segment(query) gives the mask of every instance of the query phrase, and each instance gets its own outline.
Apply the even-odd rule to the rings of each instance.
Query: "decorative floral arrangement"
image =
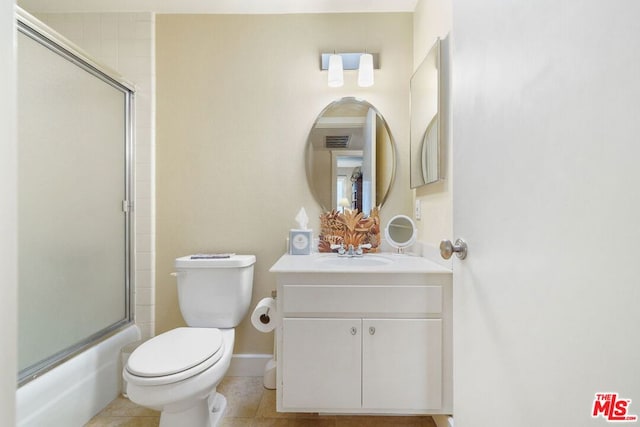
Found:
[[[332,210],[320,215],[320,219],[319,252],[332,252],[331,245],[342,245],[346,247],[350,245],[356,248],[360,245],[367,244],[371,244],[371,249],[363,249],[364,252],[378,252],[380,243],[380,228],[379,207],[372,208],[370,216],[365,218],[362,212],[347,209],[343,212]]]

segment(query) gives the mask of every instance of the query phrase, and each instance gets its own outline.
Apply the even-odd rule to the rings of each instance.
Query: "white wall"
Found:
[[[444,38],[452,29],[452,0],[418,0],[413,17],[413,69],[415,70],[423,60],[435,41],[437,37]]]
[[[2,274],[0,289],[0,358],[0,412],[3,425],[15,425],[15,393],[17,365],[16,359],[17,279],[17,202],[16,195],[17,181],[16,127],[15,60],[14,43],[15,35],[14,26],[14,1],[2,1],[0,5],[0,57],[2,61],[0,68],[0,196],[2,200],[0,204],[0,270]]]
[[[135,319],[144,339],[153,336],[155,329],[155,68],[155,16],[150,13],[59,13],[35,14],[38,18],[86,51],[92,57],[116,71],[135,84],[135,227]]]

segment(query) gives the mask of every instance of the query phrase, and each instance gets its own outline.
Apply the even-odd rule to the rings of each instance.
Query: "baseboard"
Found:
[[[273,354],[233,354],[230,367],[226,375],[229,376],[263,376],[265,367],[268,361],[273,358]]]

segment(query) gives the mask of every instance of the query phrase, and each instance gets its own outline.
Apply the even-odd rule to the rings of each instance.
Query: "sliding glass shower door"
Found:
[[[27,22],[19,22],[18,47],[18,259],[19,266],[18,337],[19,381],[23,383],[102,337],[130,322],[130,231],[129,222],[132,92],[130,88],[44,31]]]

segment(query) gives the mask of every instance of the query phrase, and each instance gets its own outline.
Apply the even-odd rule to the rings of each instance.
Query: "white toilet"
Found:
[[[247,314],[252,296],[254,255],[233,255],[228,258],[195,259],[190,256],[178,258],[175,262],[180,310],[188,326],[174,329],[159,335],[144,343],[131,354],[123,371],[123,376],[127,383],[126,391],[130,400],[142,406],[161,411],[160,427],[215,427],[224,414],[227,399],[215,390],[228,369],[233,351],[235,333],[234,329]]]

